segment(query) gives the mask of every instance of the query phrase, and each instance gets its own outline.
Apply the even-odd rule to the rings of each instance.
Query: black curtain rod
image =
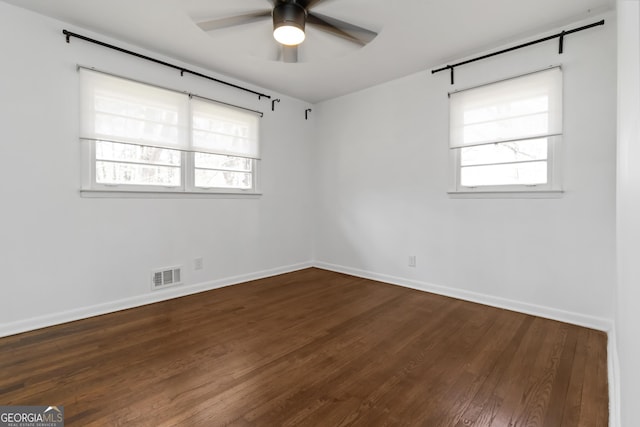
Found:
[[[143,59],[162,65],[178,70],[183,74],[188,73],[200,77],[247,92],[257,95],[259,99],[264,98],[271,99],[271,96],[231,83],[220,80],[186,68],[169,63],[144,55],[97,40],[68,31],[65,28],[62,32],[66,37],[66,42],[70,43],[70,37],[74,37],[83,40],[127,54]]]
[[[443,67],[438,69],[432,70],[432,74],[448,70],[451,72],[451,84],[454,85],[454,69],[459,66],[485,59],[522,48],[557,38],[559,38],[559,54],[562,54],[564,49],[564,37],[567,35],[594,27],[604,25],[605,21],[603,18],[603,20],[587,25],[569,30],[560,32],[560,33],[549,36],[522,44],[481,56]]]
[[[247,108],[232,104],[221,101],[214,99],[198,95],[189,93],[188,96],[191,98],[197,98],[206,100],[215,103],[227,106],[241,110],[251,112],[256,114],[261,117],[264,117],[264,113],[260,111]]]

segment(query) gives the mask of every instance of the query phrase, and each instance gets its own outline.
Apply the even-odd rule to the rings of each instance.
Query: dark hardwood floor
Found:
[[[590,329],[316,269],[310,269],[0,339],[0,405],[64,405],[66,425],[91,426],[127,425],[136,426],[392,426],[607,426],[608,418],[606,334]]]

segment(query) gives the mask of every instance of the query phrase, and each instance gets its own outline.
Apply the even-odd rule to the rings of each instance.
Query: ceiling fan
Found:
[[[271,17],[273,21],[273,36],[282,48],[281,58],[284,62],[293,63],[298,62],[298,46],[306,39],[305,26],[309,25],[320,30],[363,47],[377,36],[376,32],[361,27],[356,25],[310,11],[313,7],[326,0],[267,0],[272,4],[272,8],[219,19],[197,22],[198,26],[205,31],[212,31],[234,26],[256,22]]]

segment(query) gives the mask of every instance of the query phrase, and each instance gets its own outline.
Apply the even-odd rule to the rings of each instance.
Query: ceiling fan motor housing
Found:
[[[306,10],[300,5],[296,3],[279,3],[273,10],[273,18],[274,30],[282,26],[293,26],[298,28],[303,31],[305,30]]]

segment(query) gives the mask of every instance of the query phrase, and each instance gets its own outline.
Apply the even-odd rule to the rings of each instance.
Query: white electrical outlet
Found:
[[[411,267],[416,267],[416,256],[414,255],[410,255],[408,261],[408,266]]]
[[[194,269],[197,270],[202,270],[203,268],[203,259],[202,257],[198,257],[194,259]]]

